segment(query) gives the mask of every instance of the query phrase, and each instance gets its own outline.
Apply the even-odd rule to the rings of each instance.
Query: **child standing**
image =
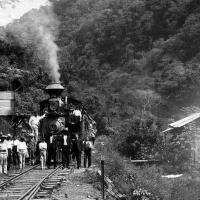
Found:
[[[20,170],[22,170],[25,166],[25,160],[27,152],[28,152],[26,143],[24,138],[22,137],[21,137],[17,147],[19,155],[20,163]]]
[[[40,158],[41,166],[42,170],[46,168],[46,161],[47,147],[47,142],[46,144],[44,137],[39,144]]]

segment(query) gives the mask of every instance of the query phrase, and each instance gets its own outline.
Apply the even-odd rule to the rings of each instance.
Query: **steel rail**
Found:
[[[61,168],[61,165],[59,166],[54,170],[50,173],[37,183],[30,188],[23,196],[22,196],[17,200],[24,200],[22,199],[31,200],[33,197],[34,199],[35,194],[37,193],[40,188],[40,185],[48,178],[57,172],[57,170]]]
[[[19,174],[18,174],[15,176],[9,179],[1,184],[0,183],[0,188],[4,187],[5,186],[12,181],[19,178],[23,175],[30,171],[39,166],[39,165],[40,164],[36,165],[25,171]]]

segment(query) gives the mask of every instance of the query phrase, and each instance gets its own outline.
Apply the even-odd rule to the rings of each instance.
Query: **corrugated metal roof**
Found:
[[[197,113],[193,114],[187,117],[177,121],[170,124],[169,123],[169,127],[178,128],[183,126],[199,118],[200,118],[200,113]]]
[[[164,133],[171,130],[175,128],[179,128],[184,126],[190,123],[191,122],[192,122],[197,119],[200,118],[200,113],[195,113],[191,115],[182,119],[172,123],[167,126],[169,127],[165,130],[161,132]]]

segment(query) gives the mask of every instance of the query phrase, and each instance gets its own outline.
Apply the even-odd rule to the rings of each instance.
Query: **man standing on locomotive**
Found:
[[[29,122],[30,128],[31,126],[32,132],[34,133],[36,144],[38,141],[38,133],[39,121],[45,117],[45,114],[41,116],[37,115],[37,112],[34,112],[34,115],[30,117]]]

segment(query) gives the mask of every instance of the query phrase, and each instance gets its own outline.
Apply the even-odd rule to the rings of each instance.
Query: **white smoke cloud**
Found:
[[[46,65],[43,66],[48,73],[50,77],[53,82],[59,82],[60,77],[59,70],[58,59],[57,57],[58,47],[55,42],[57,34],[59,22],[53,12],[52,7],[50,2],[46,0],[12,0],[11,4],[7,4],[6,9],[14,9],[12,16],[4,17],[4,20],[0,21],[0,24],[7,23],[6,28],[6,32],[12,33],[18,41],[21,46],[33,46],[38,55],[38,57],[45,61]],[[17,19],[19,16],[19,19],[14,21],[10,23],[13,19]]]
[[[50,75],[49,75],[52,81],[55,82],[59,82],[60,77],[59,68],[57,57],[57,51],[59,50],[57,45],[56,45],[54,41],[55,39],[52,34],[48,31],[42,26],[40,26],[39,29],[39,37],[42,38],[41,43],[42,41],[41,45],[42,49],[44,49],[46,53],[46,57],[48,62],[47,66],[49,69]]]
[[[14,20],[18,19],[24,15],[26,13],[33,9],[38,9],[42,6],[45,6],[50,5],[49,1],[47,0],[0,0],[0,26],[5,26],[9,23],[10,23]]]

